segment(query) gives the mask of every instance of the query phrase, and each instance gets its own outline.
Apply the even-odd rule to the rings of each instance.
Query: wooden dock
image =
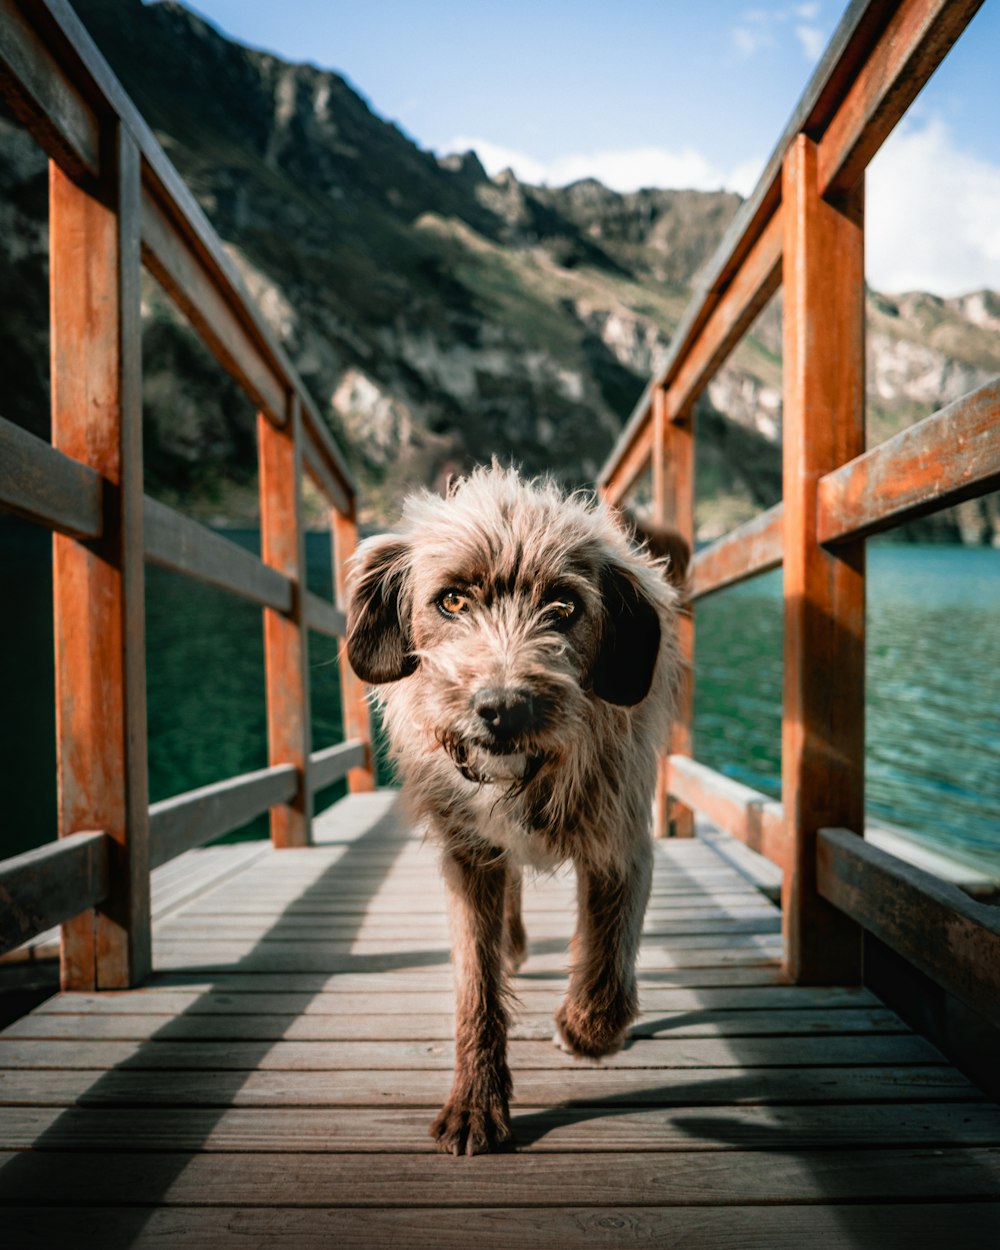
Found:
[[[175,1247],[588,1246],[801,1247],[815,1235],[828,1247],[991,1247],[1000,1243],[1000,1110],[866,990],[782,984],[780,918],[775,906],[699,839],[661,843],[640,963],[643,1014],[625,1051],[601,1063],[576,1062],[551,1045],[551,1017],[562,990],[573,918],[572,880],[565,874],[534,883],[526,897],[531,956],[516,984],[521,1008],[510,1048],[515,1086],[513,1153],[460,1160],[437,1154],[426,1129],[450,1084],[452,1019],[447,926],[434,853],[401,822],[390,791],[344,799],[316,822],[316,847],[288,853],[233,848],[234,870],[155,924],[153,979],[146,988],[119,993],[59,995],[0,1034],[0,1223],[5,1247]]]

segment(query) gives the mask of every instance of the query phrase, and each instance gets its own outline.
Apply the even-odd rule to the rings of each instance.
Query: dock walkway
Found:
[[[573,914],[573,880],[565,874],[533,883],[525,901],[532,954],[516,983],[521,1009],[512,1039],[514,1152],[460,1160],[437,1154],[426,1130],[449,1089],[452,1057],[451,983],[444,902],[434,854],[400,819],[390,791],[348,798],[317,820],[315,848],[250,856],[234,847],[234,870],[155,926],[155,977],[143,990],[104,995],[62,994],[0,1034],[0,1223],[4,1247],[186,1247],[527,1247],[684,1246],[835,1247],[997,1247],[1000,1239],[1000,1110],[865,990],[797,987],[780,983],[780,914],[770,902],[699,839],[660,843],[640,965],[643,1014],[625,1051],[601,1063],[576,1062],[551,1045],[552,1015],[563,985]]]

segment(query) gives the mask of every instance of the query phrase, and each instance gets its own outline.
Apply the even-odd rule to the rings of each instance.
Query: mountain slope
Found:
[[[731,194],[655,190],[621,196],[590,180],[559,189],[525,187],[510,173],[489,179],[473,153],[437,160],[377,116],[341,76],[235,45],[179,4],[115,0],[76,0],[79,13],[216,226],[352,459],[372,519],[391,514],[401,491],[497,453],[577,484],[590,480],[666,348],[697,269],[712,252],[740,201]],[[208,512],[252,510],[253,428],[245,402],[192,338],[151,281],[145,293],[145,374],[147,461],[152,489],[168,497],[183,494]],[[1000,369],[995,332],[997,296],[987,293],[961,301],[873,298],[870,372],[872,428],[881,437]],[[772,306],[712,385],[703,406],[700,528],[707,537],[773,501],[780,486],[780,323]],[[0,297],[27,284],[34,294],[0,333],[0,354],[12,378],[5,415],[36,423],[45,407],[37,350],[44,340],[44,168],[23,137],[5,127],[0,174],[6,194],[1,223],[10,260]],[[984,504],[967,505],[967,537],[988,533]],[[946,517],[937,527],[954,535],[957,523]]]

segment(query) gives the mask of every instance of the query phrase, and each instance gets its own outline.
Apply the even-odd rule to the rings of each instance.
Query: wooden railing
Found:
[[[151,967],[149,876],[151,869],[270,810],[272,841],[281,848],[309,844],[314,791],[346,776],[353,791],[373,785],[372,751],[365,693],[344,662],[340,665],[345,742],[313,753],[310,739],[308,631],[343,635],[344,610],[307,590],[301,505],[302,475],[308,474],[329,504],[338,602],[343,603],[344,565],[356,542],[355,491],[344,460],[298,376],[246,293],[218,237],[71,9],[63,0],[0,0],[0,87],[19,117],[50,157],[50,245],[52,444],[0,418],[0,506],[53,530],[59,842],[0,863],[0,951],[62,921],[62,985],[73,989],[126,987],[142,981]],[[144,560],[195,578],[262,605],[264,620],[269,767],[154,804],[148,803],[145,686]],[[154,275],[257,409],[262,559],[143,493],[140,286],[142,264]]]
[[[760,180],[720,246],[675,335],[668,362],[647,387],[598,481],[610,501],[622,502],[642,475],[651,472],[656,517],[694,541],[694,404],[779,285],[784,287],[783,502],[695,555],[691,578],[692,613],[682,623],[686,657],[692,662],[696,600],[768,569],[784,567],[784,691],[781,804],[692,761],[690,683],[661,782],[661,827],[687,834],[695,808],[782,867],[786,974],[801,982],[860,981],[863,928],[992,1020],[1000,1023],[1000,926],[995,911],[863,842],[865,587],[865,536],[1000,486],[1000,384],[996,380],[867,452],[864,448],[864,169],[977,10],[981,0],[859,0],[850,6]]]

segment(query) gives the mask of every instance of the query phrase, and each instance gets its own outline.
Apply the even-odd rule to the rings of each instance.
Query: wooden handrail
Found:
[[[303,845],[310,840],[313,790],[345,774],[352,790],[373,785],[369,719],[360,683],[343,680],[343,719],[349,741],[314,754],[310,748],[308,632],[344,633],[343,567],[356,539],[354,485],[344,457],[301,380],[260,314],[211,225],[66,0],[0,0],[0,89],[50,158],[53,447],[0,418],[0,505],[54,531],[57,717],[61,845],[41,852],[38,863],[69,865],[82,828],[101,828],[102,847],[115,843],[110,885],[81,888],[72,904],[60,901],[64,988],[115,988],[140,982],[150,968],[149,872],[152,867],[271,808],[272,839],[279,845]],[[149,806],[147,792],[143,559],[250,599],[264,607],[270,767]],[[144,262],[258,410],[262,532],[262,559],[143,493],[139,281]],[[339,605],[307,590],[301,500],[303,463],[330,504]]]
[[[770,568],[784,566],[783,804],[764,807],[748,792],[690,762],[691,697],[683,695],[656,810],[669,800],[706,810],[734,833],[780,859],[784,866],[783,919],[786,975],[810,982],[860,977],[860,929],[815,886],[819,824],[860,827],[863,814],[865,536],[1000,486],[1000,389],[996,380],[871,451],[864,452],[863,176],[865,168],[979,7],[981,0],[853,0],[759,179],[703,274],[676,332],[665,364],[647,385],[597,481],[604,498],[621,504],[648,465],[652,472],[655,520],[692,534],[695,402],[780,283],[784,285],[783,502],[695,554],[690,577],[690,603]],[[681,644],[690,667],[693,660],[694,612],[681,617]]]
[[[920,516],[1000,487],[1000,379],[993,380],[823,477],[819,484],[817,527],[818,541],[825,544],[839,543],[894,528]]]
[[[104,832],[77,832],[40,848],[0,861],[0,954],[14,948],[56,924],[69,920],[85,910],[103,902],[109,895],[109,861],[110,841]]]
[[[995,907],[973,901],[962,890],[869,844],[851,830],[826,827],[818,832],[817,889],[827,900],[954,995],[1000,1028],[1000,914]]]

